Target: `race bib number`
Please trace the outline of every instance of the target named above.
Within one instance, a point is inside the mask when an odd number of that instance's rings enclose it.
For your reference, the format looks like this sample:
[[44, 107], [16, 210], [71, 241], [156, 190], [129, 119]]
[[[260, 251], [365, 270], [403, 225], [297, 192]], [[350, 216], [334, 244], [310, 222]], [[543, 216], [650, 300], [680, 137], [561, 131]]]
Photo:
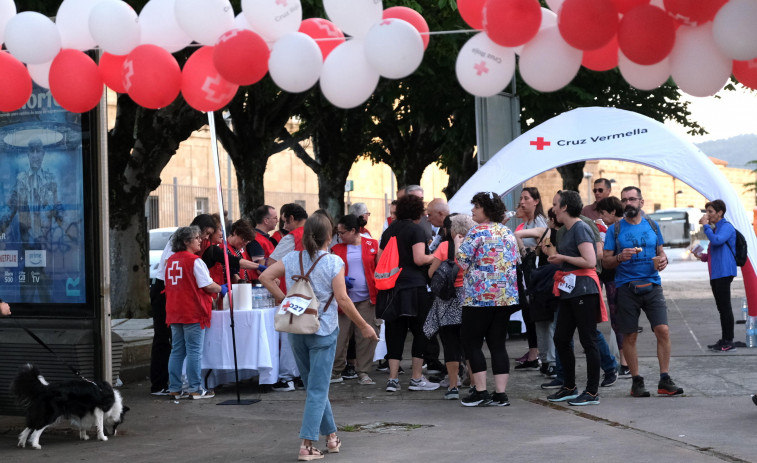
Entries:
[[288, 297], [283, 300], [280, 309], [280, 313], [289, 312], [297, 316], [303, 314], [310, 304], [310, 300], [295, 296], [291, 296], [293, 297]]
[[567, 293], [571, 293], [575, 287], [576, 281], [576, 274], [566, 274], [563, 278], [563, 280], [558, 284], [558, 288], [562, 291]]

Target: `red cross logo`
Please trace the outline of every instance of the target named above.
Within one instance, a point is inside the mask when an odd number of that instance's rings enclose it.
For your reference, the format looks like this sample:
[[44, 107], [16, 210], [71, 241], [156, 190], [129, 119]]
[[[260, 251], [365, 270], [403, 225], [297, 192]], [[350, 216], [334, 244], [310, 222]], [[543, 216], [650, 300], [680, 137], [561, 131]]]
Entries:
[[132, 87], [132, 83], [131, 79], [134, 74], [134, 67], [132, 59], [127, 59], [124, 63], [124, 73], [122, 82], [124, 87], [128, 92]]
[[391, 25], [392, 23], [393, 22], [389, 19], [385, 19], [379, 23], [383, 26], [386, 25]]
[[201, 88], [205, 94], [206, 100], [215, 103], [221, 103], [227, 100], [236, 90], [232, 87], [224, 83], [220, 75], [216, 75], [214, 76], [207, 76], [205, 82]]
[[287, 1], [289, 0], [276, 0], [275, 4], [286, 7], [287, 5]]
[[530, 145], [538, 147], [535, 149], [539, 150], [543, 150], [545, 145], [546, 146], [550, 146], [552, 142], [546, 141], [545, 141], [543, 137], [536, 137], [538, 138], [534, 141], [530, 141]]
[[176, 285], [178, 280], [182, 278], [183, 270], [180, 266], [179, 261], [173, 261], [171, 267], [167, 270], [168, 277], [171, 281], [172, 285]]
[[485, 73], [486, 73], [490, 72], [484, 61], [482, 61], [479, 63], [474, 65], [474, 69], [475, 69], [478, 76], [480, 76]]

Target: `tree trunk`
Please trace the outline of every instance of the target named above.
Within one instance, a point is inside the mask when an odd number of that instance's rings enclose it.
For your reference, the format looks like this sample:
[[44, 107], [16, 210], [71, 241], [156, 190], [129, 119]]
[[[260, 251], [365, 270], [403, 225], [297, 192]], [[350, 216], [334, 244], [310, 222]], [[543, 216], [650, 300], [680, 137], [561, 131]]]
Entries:
[[265, 203], [265, 191], [263, 187], [264, 183], [265, 166], [269, 155], [255, 152], [250, 154], [253, 159], [257, 159], [257, 162], [249, 160], [246, 162], [234, 162], [236, 173], [239, 196], [240, 218], [245, 218], [249, 220], [252, 218], [254, 210]]
[[574, 163], [559, 167], [557, 169], [563, 180], [563, 190], [569, 190], [578, 191], [579, 186], [583, 179], [583, 169], [585, 165], [585, 162], [580, 162]]
[[336, 220], [346, 214], [344, 198], [345, 193], [344, 188], [349, 172], [348, 168], [345, 174], [339, 173], [334, 173], [329, 169], [322, 169], [317, 173], [319, 188], [319, 207], [328, 211], [331, 216]]
[[112, 284], [111, 296], [112, 318], [146, 318], [149, 314], [149, 306], [148, 277], [146, 262], [148, 262], [147, 247], [146, 220], [143, 214], [133, 214], [127, 227], [110, 230], [110, 259]]
[[460, 164], [457, 166], [448, 166], [447, 171], [449, 177], [447, 186], [442, 190], [448, 200], [459, 190], [462, 186], [477, 170], [477, 164], [476, 159], [473, 155], [473, 147], [471, 146], [460, 155]]

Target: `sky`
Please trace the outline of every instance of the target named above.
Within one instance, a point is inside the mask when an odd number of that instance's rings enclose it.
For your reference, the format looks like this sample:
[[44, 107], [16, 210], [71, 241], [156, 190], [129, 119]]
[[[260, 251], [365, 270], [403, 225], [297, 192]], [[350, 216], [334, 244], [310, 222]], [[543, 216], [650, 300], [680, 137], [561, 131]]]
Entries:
[[692, 119], [698, 121], [709, 133], [703, 136], [688, 136], [684, 127], [672, 122], [666, 122], [666, 126], [686, 136], [694, 143], [698, 143], [706, 141], [724, 139], [743, 134], [757, 134], [757, 91], [750, 91], [739, 84], [736, 91], [720, 91], [716, 96], [701, 98], [694, 97], [684, 94], [683, 98], [691, 102], [690, 109], [692, 113]]

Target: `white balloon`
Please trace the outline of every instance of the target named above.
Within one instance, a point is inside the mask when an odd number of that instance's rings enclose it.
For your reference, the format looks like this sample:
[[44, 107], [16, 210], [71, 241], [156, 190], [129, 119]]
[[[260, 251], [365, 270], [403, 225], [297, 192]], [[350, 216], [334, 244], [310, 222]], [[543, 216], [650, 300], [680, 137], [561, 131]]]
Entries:
[[559, 13], [559, 11], [561, 7], [564, 2], [564, 0], [546, 0], [547, 6], [548, 4], [549, 9], [555, 13]]
[[257, 33], [254, 28], [250, 25], [245, 16], [243, 12], [236, 15], [234, 22], [234, 28], [242, 30], [250, 30]]
[[302, 20], [302, 8], [299, 0], [289, 0], [285, 1], [277, 0], [242, 0], [242, 11], [247, 21], [255, 31], [268, 41], [275, 41], [289, 33], [298, 31]]
[[294, 32], [284, 36], [275, 42], [272, 48], [268, 63], [270, 75], [275, 84], [283, 90], [293, 93], [303, 92], [311, 88], [319, 79], [323, 63], [323, 59], [317, 43], [308, 35], [298, 32]]
[[512, 48], [503, 47], [490, 40], [485, 32], [480, 32], [468, 40], [461, 49], [456, 60], [456, 76], [461, 86], [470, 94], [481, 97], [487, 97], [492, 96], [504, 90], [511, 81], [515, 68], [515, 56]]
[[383, 5], [381, 0], [323, 0], [323, 5], [329, 19], [341, 30], [346, 34], [360, 38], [365, 37], [373, 24], [381, 20], [383, 16]]
[[675, 44], [669, 56], [671, 67], [671, 75], [680, 89], [691, 96], [703, 97], [713, 95], [723, 88], [730, 78], [732, 67], [732, 60], [722, 53], [715, 43], [712, 34], [713, 24], [709, 22], [699, 26], [681, 26], [677, 29]]
[[657, 88], [667, 81], [670, 76], [670, 64], [668, 56], [659, 62], [652, 65], [641, 65], [634, 62], [629, 59], [619, 50], [619, 59], [618, 66], [621, 73], [628, 84], [640, 90], [649, 91]]
[[53, 61], [48, 62], [39, 64], [28, 64], [27, 69], [33, 81], [39, 86], [44, 88], [49, 89], [49, 72], [52, 62]]
[[139, 15], [139, 23], [141, 35], [140, 44], [151, 44], [159, 46], [171, 53], [181, 50], [186, 47], [191, 43], [192, 39], [182, 30], [177, 21], [174, 12], [175, 4], [176, 0], [149, 0], [142, 9]]
[[345, 42], [336, 47], [327, 57], [323, 65], [321, 72], [320, 86], [323, 94], [334, 106], [345, 109], [354, 108], [365, 102], [371, 95], [377, 86], [379, 79], [379, 75], [369, 64], [365, 56], [364, 44], [362, 40], [353, 39]]
[[[557, 15], [554, 11], [542, 7], [541, 10], [542, 14], [541, 18], [540, 31], [549, 27], [557, 27]], [[525, 44], [519, 46], [514, 48], [515, 54], [520, 55], [522, 51]]]
[[736, 60], [747, 61], [757, 57], [757, 0], [730, 0], [718, 11], [713, 21], [713, 36], [716, 44], [725, 55]]
[[568, 45], [561, 36], [557, 27], [550, 27], [538, 32], [536, 36], [526, 44], [520, 56], [519, 69], [521, 76], [526, 83], [537, 91], [548, 92], [556, 91], [570, 83], [580, 69], [583, 52]]
[[9, 52], [22, 62], [29, 64], [39, 64], [52, 61], [61, 49], [61, 39], [56, 25], [47, 17], [37, 12], [27, 11], [14, 16], [7, 22], [5, 33], [5, 44]]
[[369, 63], [381, 76], [392, 79], [397, 79], [405, 77], [411, 74], [420, 66], [424, 54], [423, 41], [417, 29], [409, 23], [403, 20], [395, 18], [387, 18], [373, 25], [364, 39], [364, 45], [367, 59]]
[[13, 0], [0, 0], [0, 43], [2, 43], [6, 26], [8, 22], [17, 12], [15, 4]]
[[100, 0], [64, 0], [57, 11], [55, 20], [60, 34], [62, 48], [71, 48], [79, 50], [87, 50], [95, 47], [96, 42], [90, 33], [88, 25], [89, 17], [91, 12], [94, 7]]
[[116, 55], [126, 55], [134, 48], [140, 44], [140, 30], [137, 14], [131, 6], [120, 0], [103, 0], [92, 9], [89, 19], [89, 29], [92, 36], [100, 47], [106, 52]]
[[214, 46], [220, 36], [234, 27], [234, 13], [229, 0], [177, 0], [174, 6], [174, 10], [178, 24], [187, 35], [200, 44]]

